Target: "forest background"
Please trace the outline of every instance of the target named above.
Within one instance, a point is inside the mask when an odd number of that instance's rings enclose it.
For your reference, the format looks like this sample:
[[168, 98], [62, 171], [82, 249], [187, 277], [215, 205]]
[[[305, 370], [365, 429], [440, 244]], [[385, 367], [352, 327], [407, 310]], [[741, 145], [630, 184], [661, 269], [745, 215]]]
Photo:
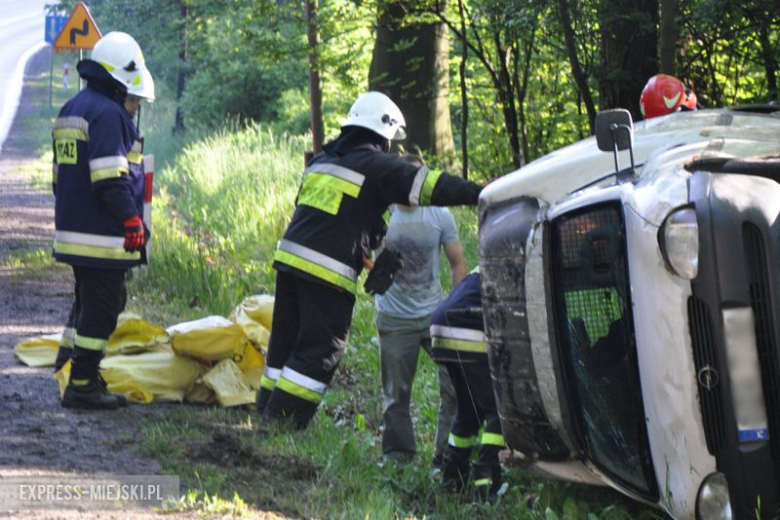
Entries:
[[[156, 155], [153, 261], [130, 282], [131, 308], [163, 326], [212, 314], [226, 315], [246, 295], [273, 291], [272, 254], [291, 215], [305, 154], [338, 134], [340, 124], [357, 95], [369, 89], [384, 91], [396, 101], [408, 119], [406, 150], [421, 153], [427, 162], [480, 182], [505, 174], [547, 153], [590, 135], [597, 111], [624, 107], [640, 120], [638, 100], [646, 79], [659, 72], [675, 75], [695, 91], [704, 108], [778, 100], [778, 66], [780, 62], [780, 2], [776, 0], [530, 0], [163, 0], [92, 0], [87, 4], [102, 33], [117, 29], [132, 34], [140, 44], [157, 85], [157, 102], [143, 106], [140, 123], [148, 151]], [[437, 495], [430, 476], [431, 445], [436, 414], [437, 392], [434, 366], [422, 356], [412, 399], [420, 452], [415, 465], [391, 471], [376, 464], [380, 457], [381, 397], [372, 298], [359, 294], [349, 350], [311, 431], [294, 438], [243, 436], [242, 446], [260, 459], [276, 452], [312, 470], [269, 476], [206, 463], [192, 464], [180, 446], [187, 439], [208, 436], [216, 425], [252, 432], [252, 413], [187, 407], [150, 420], [142, 448], [159, 459], [167, 471], [182, 475], [190, 491], [178, 508], [241, 514], [267, 508], [295, 516], [361, 518], [423, 517], [624, 518], [653, 515], [613, 493], [543, 480], [517, 469], [507, 472], [508, 489], [494, 510]], [[477, 222], [473, 209], [455, 210], [470, 268], [477, 264]], [[62, 0], [51, 11], [68, 14], [77, 2]], [[42, 139], [41, 158], [50, 161], [49, 143]], [[59, 93], [49, 117], [53, 118], [64, 97]], [[76, 58], [67, 54], [56, 56], [57, 64]]]

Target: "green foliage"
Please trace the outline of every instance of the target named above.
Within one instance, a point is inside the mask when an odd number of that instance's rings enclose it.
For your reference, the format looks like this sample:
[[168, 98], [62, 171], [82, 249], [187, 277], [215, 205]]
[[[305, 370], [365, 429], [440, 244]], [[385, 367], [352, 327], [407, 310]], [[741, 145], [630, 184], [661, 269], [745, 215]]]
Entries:
[[231, 16], [224, 16], [224, 12], [195, 18], [188, 43], [193, 51], [188, 56], [188, 78], [183, 103], [188, 118], [218, 126], [227, 115], [241, 119], [258, 121], [276, 119], [275, 102], [286, 90], [307, 84], [303, 27], [297, 22], [292, 6], [278, 7], [263, 3], [247, 1], [231, 3]]
[[201, 306], [226, 315], [244, 296], [255, 292], [273, 292], [273, 276], [270, 268], [273, 252], [290, 216], [303, 162], [304, 138], [277, 136], [254, 124], [243, 127], [222, 130], [183, 150], [175, 164], [159, 171], [157, 177], [160, 191], [154, 203], [153, 228], [154, 239], [151, 266], [140, 278], [142, 285], [175, 300], [190, 302], [192, 306]]
[[[768, 56], [774, 59], [775, 72], [779, 69], [778, 57], [780, 53], [780, 12], [772, 2], [757, 0], [735, 3], [724, 0], [702, 0], [683, 4], [681, 16], [684, 25], [681, 38], [685, 52], [681, 54], [681, 78], [693, 89], [704, 106], [709, 107], [769, 101], [769, 96], [766, 65], [762, 57], [761, 33], [765, 32]], [[773, 96], [777, 100], [777, 91]]]
[[[89, 7], [102, 31], [123, 30], [135, 36], [146, 53], [148, 65], [157, 80], [160, 96], [176, 97], [180, 71], [185, 80], [183, 96], [178, 102], [189, 128], [218, 128], [227, 121], [262, 121], [266, 127], [303, 135], [309, 126], [306, 29], [301, 2], [257, 2], [253, 0], [178, 0], [170, 2], [151, 0], [92, 0]], [[563, 40], [556, 1], [464, 0], [469, 50], [466, 79], [469, 99], [468, 148], [476, 179], [486, 179], [515, 169], [509, 129], [518, 123], [525, 162], [588, 135], [587, 115], [572, 75]], [[766, 101], [771, 95], [767, 60], [773, 60], [776, 77], [780, 52], [780, 18], [771, 1], [763, 0], [736, 3], [725, 0], [698, 0], [680, 4], [679, 75], [696, 91], [705, 106]], [[354, 97], [366, 88], [379, 1], [324, 0], [319, 5], [320, 57], [326, 137], [334, 137]], [[601, 30], [613, 11], [599, 12], [599, 1], [569, 2], [577, 51], [591, 93], [597, 100], [605, 85], [624, 79], [630, 67], [605, 71]], [[448, 21], [451, 42], [450, 99], [454, 125], [460, 126], [463, 114], [458, 83], [458, 67], [462, 48], [458, 2], [449, 2], [444, 12], [437, 3], [426, 0], [399, 0], [412, 19]], [[616, 20], [645, 27], [658, 17], [648, 7], [639, 7]], [[75, 0], [60, 1], [62, 11], [72, 10]], [[513, 103], [518, 120], [502, 110]], [[505, 64], [510, 81], [501, 77], [501, 64]], [[179, 59], [186, 49], [186, 62]]]
[[282, 133], [287, 133], [293, 135], [300, 135], [305, 134], [310, 131], [310, 120], [308, 92], [300, 88], [295, 88], [284, 91], [274, 105], [274, 110], [278, 115], [278, 120], [271, 124], [275, 132]]

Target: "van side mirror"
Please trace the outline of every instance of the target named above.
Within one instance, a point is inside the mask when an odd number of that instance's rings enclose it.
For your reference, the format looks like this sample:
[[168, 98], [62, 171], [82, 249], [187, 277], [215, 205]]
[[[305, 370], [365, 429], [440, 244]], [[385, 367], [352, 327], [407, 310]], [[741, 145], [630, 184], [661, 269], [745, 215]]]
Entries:
[[632, 144], [633, 132], [633, 122], [629, 111], [624, 109], [614, 109], [598, 113], [595, 120], [595, 129], [598, 147], [601, 151], [610, 152], [616, 150], [625, 150], [630, 148]]
[[632, 175], [634, 166], [633, 149], [633, 123], [632, 118], [628, 110], [622, 109], [614, 109], [598, 113], [595, 120], [595, 129], [598, 148], [602, 151], [609, 152], [613, 152], [614, 156], [616, 173], [620, 171], [618, 163], [618, 152], [622, 150], [629, 150], [630, 154]]

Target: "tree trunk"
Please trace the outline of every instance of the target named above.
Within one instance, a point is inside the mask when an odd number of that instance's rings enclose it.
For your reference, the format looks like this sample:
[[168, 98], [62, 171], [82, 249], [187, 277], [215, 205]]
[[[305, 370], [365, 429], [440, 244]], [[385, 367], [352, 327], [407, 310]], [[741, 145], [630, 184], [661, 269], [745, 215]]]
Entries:
[[516, 94], [518, 101], [518, 112], [520, 128], [520, 134], [524, 159], [527, 161], [530, 159], [530, 152], [527, 133], [527, 125], [525, 109], [525, 104], [528, 91], [528, 86], [531, 70], [533, 50], [534, 50], [536, 33], [538, 28], [538, 23], [535, 22], [529, 30], [530, 34], [527, 41], [523, 45], [523, 52], [522, 79], [520, 79], [520, 67], [519, 63], [520, 59], [519, 50], [516, 59], [514, 74], [515, 74], [515, 83], [517, 90]]
[[593, 134], [596, 114], [595, 104], [588, 85], [588, 79], [581, 67], [576, 48], [574, 31], [569, 10], [568, 0], [558, 0], [559, 14], [564, 35], [567, 51], [575, 82], [587, 112], [591, 134]]
[[635, 119], [640, 119], [639, 99], [643, 88], [649, 78], [658, 73], [658, 61], [656, 51], [658, 47], [658, 0], [601, 0], [599, 15], [601, 26], [602, 56], [602, 69], [599, 77], [600, 109], [624, 108], [629, 110]]
[[462, 178], [468, 179], [469, 166], [468, 145], [468, 133], [469, 109], [466, 80], [466, 68], [468, 56], [468, 40], [466, 28], [466, 20], [464, 6], [464, 0], [458, 0], [458, 7], [460, 20], [461, 36], [461, 61], [459, 65], [459, 73], [461, 101], [461, 110], [462, 114], [461, 121], [461, 148]]
[[513, 164], [514, 168], [520, 168], [525, 162], [521, 146], [520, 139], [519, 120], [514, 98], [515, 90], [507, 63], [511, 50], [503, 48], [500, 35], [496, 32], [494, 35], [494, 43], [497, 54], [498, 74], [500, 85], [498, 89], [499, 100], [502, 106], [502, 110], [512, 152]]
[[376, 38], [369, 75], [369, 89], [383, 92], [395, 101], [405, 116], [407, 136], [406, 147], [411, 153], [417, 150], [440, 157], [449, 168], [453, 166], [454, 148], [448, 99], [449, 71], [449, 43], [447, 30], [443, 23], [415, 23], [403, 25], [409, 4], [403, 4], [401, 0], [391, 0], [380, 5]]
[[307, 25], [309, 72], [309, 86], [312, 141], [312, 150], [315, 155], [322, 151], [324, 136], [323, 107], [319, 60], [319, 33], [317, 17], [318, 9], [318, 0], [305, 0], [305, 6]]
[[185, 130], [184, 116], [181, 105], [182, 97], [186, 86], [187, 66], [188, 42], [188, 27], [189, 7], [186, 0], [182, 0], [180, 4], [180, 24], [181, 22], [180, 35], [179, 66], [177, 81], [177, 89], [176, 96], [177, 106], [175, 116], [175, 123], [172, 131], [174, 134], [179, 133]]
[[761, 24], [759, 30], [759, 40], [762, 50], [762, 55], [764, 63], [768, 89], [768, 100], [780, 100], [780, 92], [778, 91], [777, 76], [777, 62], [769, 37], [769, 30], [766, 24]]
[[672, 75], [676, 75], [676, 54], [678, 34], [677, 17], [679, 6], [679, 0], [660, 0], [661, 9], [660, 18], [659, 52], [660, 60], [660, 72], [665, 74]]

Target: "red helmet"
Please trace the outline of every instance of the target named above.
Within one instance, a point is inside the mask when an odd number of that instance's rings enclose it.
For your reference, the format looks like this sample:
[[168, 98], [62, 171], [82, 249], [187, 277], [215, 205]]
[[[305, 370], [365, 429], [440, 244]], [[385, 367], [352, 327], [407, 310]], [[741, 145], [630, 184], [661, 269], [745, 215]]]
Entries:
[[682, 110], [696, 110], [697, 100], [695, 93], [685, 87], [683, 83], [675, 77], [663, 74], [658, 74], [649, 79], [642, 92], [640, 99], [640, 109], [643, 116], [649, 118], [665, 115]]

